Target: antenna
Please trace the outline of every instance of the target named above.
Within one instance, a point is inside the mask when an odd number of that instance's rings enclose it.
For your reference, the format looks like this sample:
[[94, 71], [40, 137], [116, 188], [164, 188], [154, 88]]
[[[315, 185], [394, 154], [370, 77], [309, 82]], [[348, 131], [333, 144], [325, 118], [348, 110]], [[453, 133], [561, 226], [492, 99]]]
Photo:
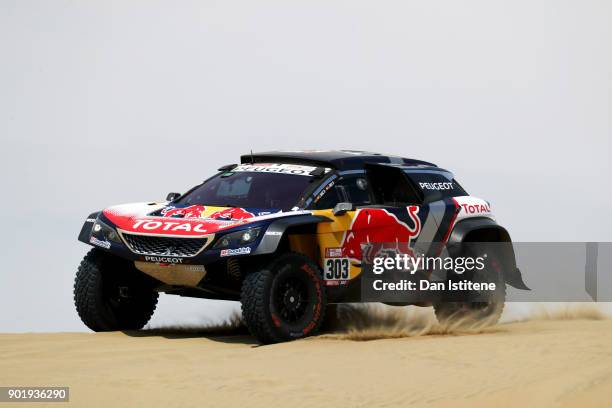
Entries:
[[250, 151], [251, 160], [251, 164], [254, 164], [254, 159], [252, 149]]

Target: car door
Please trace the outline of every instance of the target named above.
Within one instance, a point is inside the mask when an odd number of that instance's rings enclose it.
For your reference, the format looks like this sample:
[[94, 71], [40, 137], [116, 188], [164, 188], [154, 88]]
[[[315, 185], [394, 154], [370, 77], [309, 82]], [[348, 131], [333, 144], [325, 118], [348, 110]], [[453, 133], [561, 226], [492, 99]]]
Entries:
[[313, 201], [310, 207], [316, 213], [328, 217], [332, 222], [319, 224], [317, 232], [323, 278], [327, 286], [339, 286], [344, 285], [359, 274], [360, 270], [359, 266], [348, 256], [343, 248], [343, 242], [347, 239], [347, 235], [354, 217], [359, 210], [348, 211], [340, 215], [333, 215], [333, 208], [340, 202], [350, 202], [356, 207], [368, 206], [372, 204], [372, 198], [364, 171], [352, 171], [341, 173], [328, 183], [321, 186], [320, 190], [314, 193]]
[[[370, 243], [384, 244], [384, 248], [392, 249], [402, 252], [409, 252], [420, 234], [428, 211], [422, 205], [423, 198], [402, 171], [401, 167], [383, 164], [366, 165], [366, 177], [372, 196], [372, 204], [357, 209], [343, 244], [346, 253], [353, 262], [361, 262], [364, 248], [375, 248]], [[366, 254], [370, 257], [374, 254]]]
[[[420, 206], [422, 199], [400, 167], [382, 165], [371, 165], [364, 170], [342, 175], [334, 182], [324, 187], [324, 193], [317, 195], [313, 208], [323, 211], [333, 221], [329, 223], [321, 223], [318, 229], [322, 267], [327, 285], [342, 285], [360, 275], [364, 249], [372, 250], [370, 243], [384, 243], [386, 247], [391, 246], [403, 252], [409, 251], [422, 230], [423, 222], [427, 214], [427, 207]], [[351, 202], [355, 208], [340, 215], [334, 215], [331, 210], [338, 202]]]

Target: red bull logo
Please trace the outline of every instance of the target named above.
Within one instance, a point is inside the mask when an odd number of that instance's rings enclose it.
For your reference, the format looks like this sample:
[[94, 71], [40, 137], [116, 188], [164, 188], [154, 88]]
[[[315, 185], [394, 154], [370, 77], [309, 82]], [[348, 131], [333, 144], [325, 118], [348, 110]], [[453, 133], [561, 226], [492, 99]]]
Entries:
[[161, 211], [162, 216], [169, 217], [196, 218], [200, 218], [203, 213], [205, 209], [205, 206], [199, 205], [193, 205], [188, 207], [180, 208], [168, 208]]
[[[409, 206], [407, 209], [408, 215], [413, 225], [412, 227], [401, 221], [393, 214], [384, 209], [359, 209], [356, 213], [349, 230], [345, 234], [342, 244], [342, 249], [344, 256], [360, 262], [362, 257], [362, 245], [372, 243], [385, 243], [384, 248], [378, 247], [378, 250], [383, 249], [393, 249], [403, 253], [412, 254], [411, 245], [411, 241], [419, 235], [421, 230], [421, 221], [418, 216], [419, 206]], [[376, 254], [367, 254], [368, 258], [373, 258]]]
[[[208, 215], [205, 214], [206, 210], [206, 206], [202, 205], [192, 205], [184, 208], [174, 208], [172, 207], [161, 210], [161, 215], [166, 217], [187, 218], [203, 218], [233, 220], [241, 220], [255, 217], [252, 213], [247, 211], [242, 208], [226, 208], [213, 212]], [[213, 211], [211, 207], [208, 212]]]
[[246, 219], [254, 217], [254, 214], [250, 213], [242, 208], [235, 207], [237, 208], [228, 208], [214, 212], [208, 217], [215, 219], [224, 219], [239, 220]]

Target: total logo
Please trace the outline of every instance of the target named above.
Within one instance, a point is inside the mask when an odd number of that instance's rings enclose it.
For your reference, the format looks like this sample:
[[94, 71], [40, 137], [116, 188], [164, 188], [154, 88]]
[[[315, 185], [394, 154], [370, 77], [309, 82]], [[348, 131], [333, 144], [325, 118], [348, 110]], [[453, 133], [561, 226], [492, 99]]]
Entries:
[[456, 221], [467, 218], [474, 217], [485, 217], [494, 219], [489, 203], [479, 198], [471, 196], [461, 196], [459, 197], [453, 197], [452, 200], [454, 201], [456, 208], [460, 210], [457, 215]]
[[204, 227], [204, 225], [199, 223], [194, 223], [175, 221], [168, 221], [146, 220], [139, 220], [134, 223], [132, 228], [135, 230], [141, 227], [143, 230], [156, 231], [178, 231], [193, 232], [206, 233], [207, 231]]
[[167, 264], [182, 264], [183, 260], [184, 259], [173, 257], [167, 257], [149, 256], [145, 256], [145, 261], [150, 262], [160, 263]]
[[469, 214], [474, 214], [487, 213], [491, 212], [490, 207], [486, 204], [470, 204], [464, 203], [460, 205], [466, 213]]

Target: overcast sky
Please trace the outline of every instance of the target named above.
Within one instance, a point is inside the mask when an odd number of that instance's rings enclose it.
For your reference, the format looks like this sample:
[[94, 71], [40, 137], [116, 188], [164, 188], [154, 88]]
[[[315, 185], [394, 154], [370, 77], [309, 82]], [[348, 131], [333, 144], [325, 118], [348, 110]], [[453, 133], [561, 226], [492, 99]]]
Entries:
[[[78, 263], [89, 247], [75, 240], [86, 214], [116, 203], [162, 199], [170, 191], [183, 191], [207, 177], [220, 165], [236, 162], [240, 153], [273, 149], [359, 149], [386, 152], [427, 160], [450, 169], [469, 192], [490, 201], [500, 221], [518, 241], [610, 241], [612, 119], [612, 4], [608, 1], [354, 1], [56, 1], [0, 0], [0, 113], [2, 201], [0, 215], [4, 229], [0, 236], [3, 264], [0, 279], [0, 331], [84, 330], [72, 306], [72, 282]], [[236, 305], [164, 296], [153, 324], [202, 322], [225, 314]]]

